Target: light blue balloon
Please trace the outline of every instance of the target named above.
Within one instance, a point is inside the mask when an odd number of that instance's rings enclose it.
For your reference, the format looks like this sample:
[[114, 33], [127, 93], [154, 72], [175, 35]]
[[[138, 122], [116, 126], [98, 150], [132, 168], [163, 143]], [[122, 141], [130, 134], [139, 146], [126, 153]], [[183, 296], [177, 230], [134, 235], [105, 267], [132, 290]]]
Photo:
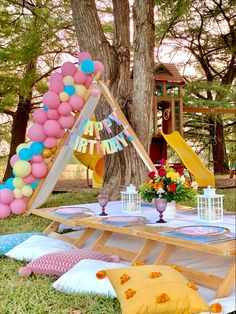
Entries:
[[38, 180], [37, 180], [32, 183], [28, 185], [34, 190], [36, 189], [40, 181]]
[[19, 158], [25, 161], [29, 161], [32, 157], [32, 153], [30, 149], [28, 148], [24, 148], [20, 149], [20, 150], [18, 154]]
[[44, 144], [41, 142], [33, 142], [30, 146], [30, 150], [32, 154], [33, 155], [37, 155], [41, 153], [44, 147]]
[[13, 190], [16, 188], [13, 186], [13, 179], [15, 178], [8, 178], [6, 182], [6, 188]]
[[81, 71], [87, 74], [89, 74], [93, 72], [95, 68], [94, 63], [92, 60], [86, 59], [88, 60], [85, 60], [82, 62], [80, 68], [81, 66]]
[[72, 85], [68, 85], [64, 87], [64, 92], [65, 92], [70, 96], [72, 96], [75, 92], [76, 90], [74, 86]]
[[0, 190], [1, 190], [7, 187], [5, 184], [0, 184]]
[[44, 105], [41, 107], [46, 111], [50, 110]]

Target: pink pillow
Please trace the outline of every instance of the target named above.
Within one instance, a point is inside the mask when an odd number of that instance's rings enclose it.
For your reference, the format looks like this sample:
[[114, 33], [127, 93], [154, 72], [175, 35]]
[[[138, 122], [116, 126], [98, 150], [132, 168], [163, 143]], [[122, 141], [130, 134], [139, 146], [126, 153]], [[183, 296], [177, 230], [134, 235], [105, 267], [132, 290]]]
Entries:
[[59, 277], [72, 268], [76, 264], [80, 261], [84, 259], [88, 259], [105, 261], [110, 262], [119, 262], [119, 257], [115, 255], [109, 255], [95, 251], [91, 250], [79, 249], [75, 249], [69, 250], [60, 251], [53, 253], [49, 253], [42, 256], [32, 261], [25, 267], [21, 267], [19, 270], [19, 275], [23, 277], [28, 277], [31, 273], [40, 274], [51, 276], [57, 276]]

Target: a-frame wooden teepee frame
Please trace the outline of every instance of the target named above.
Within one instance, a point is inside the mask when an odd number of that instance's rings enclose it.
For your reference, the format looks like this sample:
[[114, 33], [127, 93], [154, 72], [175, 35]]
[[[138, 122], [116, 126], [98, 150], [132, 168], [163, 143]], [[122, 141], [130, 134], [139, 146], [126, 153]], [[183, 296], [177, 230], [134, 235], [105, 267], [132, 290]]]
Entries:
[[68, 131], [61, 140], [56, 152], [48, 165], [48, 173], [40, 182], [33, 194], [28, 203], [26, 214], [30, 214], [33, 209], [37, 208], [43, 204], [51, 193], [56, 183], [74, 151], [74, 148], [67, 145], [71, 134], [76, 133], [77, 136], [82, 136], [83, 131], [81, 127], [85, 120], [89, 120], [93, 114], [99, 101], [101, 96], [103, 95], [113, 110], [115, 110], [117, 117], [133, 139], [132, 143], [141, 158], [147, 167], [149, 171], [157, 171], [149, 156], [130, 125], [106, 84], [102, 80], [98, 80], [99, 74], [94, 77], [97, 81], [97, 85], [101, 92], [100, 96], [91, 96], [89, 90], [86, 98], [87, 98], [86, 102], [82, 110], [75, 115], [75, 122], [72, 130]]

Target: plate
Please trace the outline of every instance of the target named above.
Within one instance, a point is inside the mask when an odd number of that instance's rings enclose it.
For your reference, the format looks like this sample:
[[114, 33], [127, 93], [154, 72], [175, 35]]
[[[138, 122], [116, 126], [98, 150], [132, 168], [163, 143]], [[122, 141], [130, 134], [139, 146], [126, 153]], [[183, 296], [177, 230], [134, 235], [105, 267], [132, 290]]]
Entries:
[[175, 229], [175, 232], [178, 233], [191, 236], [206, 236], [204, 237], [211, 236], [217, 236], [230, 232], [230, 230], [226, 228], [217, 226], [199, 225], [193, 225], [189, 226], [185, 226], [181, 227]]
[[103, 219], [102, 223], [107, 224], [118, 226], [130, 226], [138, 224], [144, 224], [148, 222], [148, 221], [145, 217], [141, 216], [112, 216]]
[[92, 213], [91, 209], [84, 207], [65, 206], [66, 207], [60, 207], [55, 210], [56, 213], [67, 214], [72, 214], [87, 213], [87, 214], [89, 213], [93, 214]]

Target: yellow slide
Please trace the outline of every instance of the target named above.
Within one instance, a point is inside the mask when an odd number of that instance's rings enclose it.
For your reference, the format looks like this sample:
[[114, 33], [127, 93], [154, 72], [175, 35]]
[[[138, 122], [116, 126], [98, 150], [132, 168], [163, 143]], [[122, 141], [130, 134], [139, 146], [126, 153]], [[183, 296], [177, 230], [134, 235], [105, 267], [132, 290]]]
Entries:
[[163, 136], [169, 145], [173, 148], [180, 158], [185, 166], [194, 177], [199, 186], [204, 187], [209, 186], [207, 185], [215, 186], [215, 181], [214, 174], [206, 168], [197, 155], [187, 144], [179, 133], [179, 132], [175, 131], [174, 132], [170, 134], [166, 134], [162, 133]]
[[79, 151], [74, 151], [74, 155], [82, 164], [88, 168], [93, 171], [93, 187], [98, 188], [100, 188], [101, 187], [103, 183], [104, 169], [104, 159], [103, 155], [102, 155], [95, 153], [91, 155], [92, 154], [77, 152]]

